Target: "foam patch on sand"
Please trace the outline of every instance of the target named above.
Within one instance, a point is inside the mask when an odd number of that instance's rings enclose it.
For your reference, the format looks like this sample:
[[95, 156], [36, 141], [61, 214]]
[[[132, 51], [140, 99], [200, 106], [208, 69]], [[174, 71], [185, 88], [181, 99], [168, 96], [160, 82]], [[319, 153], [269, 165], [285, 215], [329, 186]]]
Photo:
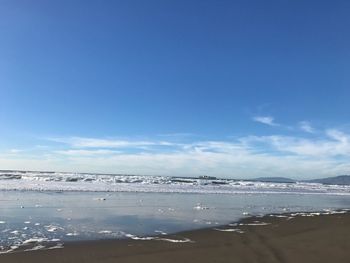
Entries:
[[16, 252], [25, 251], [44, 250], [49, 249], [63, 248], [63, 243], [59, 240], [61, 239], [51, 239], [39, 237], [37, 238], [31, 238], [24, 240], [21, 242], [16, 242], [19, 244], [9, 246], [9, 247], [0, 246], [0, 254], [12, 253]]
[[194, 241], [191, 241], [193, 240], [187, 238], [181, 239], [177, 239], [161, 238], [156, 238], [155, 240], [170, 242], [175, 243], [194, 243]]
[[238, 225], [243, 226], [243, 225], [250, 226], [264, 226], [269, 225], [272, 223], [260, 222], [255, 222], [251, 223], [241, 223]]
[[135, 240], [148, 241], [152, 240], [159, 241], [163, 241], [175, 243], [188, 243], [195, 242], [187, 238], [182, 239], [178, 239], [164, 238], [155, 236], [153, 237], [140, 237], [135, 235], [129, 234], [125, 234], [125, 236], [131, 239]]
[[32, 238], [28, 239], [24, 241], [23, 242], [22, 244], [36, 243], [40, 243], [43, 242], [48, 241], [48, 238]]
[[244, 233], [244, 231], [240, 229], [234, 228], [225, 228], [227, 229], [214, 228], [214, 230], [224, 232], [233, 232], [240, 233], [240, 234]]
[[45, 248], [45, 246], [41, 245], [36, 245], [38, 246], [34, 246], [34, 247], [29, 249], [25, 249], [24, 251], [28, 251], [41, 250]]

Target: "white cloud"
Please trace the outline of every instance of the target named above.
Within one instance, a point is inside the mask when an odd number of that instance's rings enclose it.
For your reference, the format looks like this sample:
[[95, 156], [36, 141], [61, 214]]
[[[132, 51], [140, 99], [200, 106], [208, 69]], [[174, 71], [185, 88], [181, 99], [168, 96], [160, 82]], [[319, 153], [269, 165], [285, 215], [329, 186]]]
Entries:
[[10, 148], [9, 153], [13, 154], [17, 154], [18, 153], [23, 152], [23, 150], [19, 149], [11, 149]]
[[72, 149], [68, 149], [70, 150], [65, 150], [55, 151], [55, 153], [68, 156], [93, 156], [106, 155], [110, 155], [122, 153], [120, 151], [108, 150], [103, 149], [95, 150], [88, 150], [82, 149], [78, 150]]
[[279, 124], [275, 123], [274, 118], [270, 116], [257, 116], [253, 117], [253, 119], [256, 123], [257, 122], [267, 125], [272, 126], [279, 126]]
[[11, 149], [6, 149], [1, 152], [0, 153], [1, 154], [4, 156], [11, 156], [13, 157], [18, 156], [25, 152], [23, 149], [18, 149], [15, 148]]
[[[160, 142], [156, 140], [141, 141], [129, 140], [122, 141], [100, 138], [90, 138], [76, 137], [62, 138], [55, 142], [61, 142], [58, 149], [51, 147], [29, 155], [25, 152], [15, 156], [7, 154], [0, 154], [0, 166], [4, 169], [30, 169], [87, 172], [99, 172], [137, 174], [172, 175], [181, 175], [194, 176], [204, 174], [223, 177], [240, 178], [248, 178], [262, 176], [286, 176], [296, 178], [303, 178], [344, 174], [350, 173], [350, 135], [335, 129], [325, 130], [323, 135], [318, 132], [315, 138], [295, 136], [288, 136], [277, 134], [269, 136], [246, 136], [226, 141], [202, 141], [187, 143], [175, 144], [171, 142]], [[154, 147], [151, 152], [143, 147], [147, 146]], [[162, 144], [168, 146], [162, 148]]]
[[350, 158], [350, 136], [337, 130], [329, 130], [325, 132], [327, 137], [321, 138], [308, 139], [300, 137], [284, 136], [280, 135], [264, 136], [252, 136], [241, 139], [254, 150], [254, 146], [256, 143], [260, 143], [264, 144], [265, 150], [269, 148], [279, 152], [280, 154], [291, 153], [300, 156], [308, 157], [323, 158], [327, 157], [332, 158], [338, 156], [342, 156]]
[[222, 177], [239, 178], [249, 178], [263, 176], [284, 176], [296, 178], [303, 178], [319, 176], [327, 176], [345, 173], [350, 169], [349, 163], [338, 162], [330, 158], [303, 158], [303, 156], [293, 155], [277, 155], [265, 153], [257, 153], [243, 149], [237, 148], [229, 143], [224, 148], [231, 149], [220, 152], [207, 151], [213, 149], [210, 145], [206, 149], [200, 148], [191, 148], [185, 151], [172, 153], [141, 153], [125, 154], [103, 155], [72, 155], [64, 162], [57, 156], [50, 159], [38, 160], [29, 158], [20, 160], [12, 160], [0, 159], [1, 167], [29, 169], [43, 169], [67, 171], [96, 172], [137, 174], [198, 176], [204, 174]]
[[299, 123], [299, 125], [300, 129], [306, 132], [310, 133], [314, 133], [315, 131], [314, 129], [309, 122], [305, 121], [303, 121]]
[[330, 129], [326, 131], [326, 133], [329, 137], [346, 145], [348, 145], [349, 144], [350, 136], [338, 130], [334, 129]]
[[181, 138], [186, 137], [191, 137], [196, 136], [195, 134], [191, 133], [168, 133], [166, 134], [160, 134], [157, 136], [166, 137], [177, 137]]
[[173, 144], [165, 141], [137, 141], [125, 140], [103, 139], [96, 138], [74, 137], [70, 137], [66, 138], [49, 138], [49, 140], [70, 145], [71, 146], [77, 148], [141, 148], [149, 146], [169, 146]]

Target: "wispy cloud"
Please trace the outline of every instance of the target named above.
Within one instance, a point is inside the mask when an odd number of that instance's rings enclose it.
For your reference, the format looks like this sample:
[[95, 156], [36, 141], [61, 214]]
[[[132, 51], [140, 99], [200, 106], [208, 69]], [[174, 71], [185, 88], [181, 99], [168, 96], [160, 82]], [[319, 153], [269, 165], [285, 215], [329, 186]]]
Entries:
[[162, 146], [169, 146], [173, 144], [165, 141], [142, 141], [126, 140], [104, 139], [96, 138], [74, 137], [67, 137], [69, 138], [61, 137], [57, 137], [55, 138], [49, 138], [49, 140], [56, 142], [67, 144], [73, 147], [78, 148], [141, 148], [149, 146], [153, 146], [157, 145]]
[[314, 133], [315, 131], [314, 129], [308, 121], [303, 121], [299, 123], [299, 125], [300, 129], [308, 133]]
[[82, 149], [78, 150], [70, 149], [68, 150], [61, 150], [53, 152], [55, 153], [67, 156], [99, 156], [106, 155], [110, 156], [114, 154], [120, 154], [121, 152], [122, 151], [108, 150], [103, 149], [95, 150], [86, 150]]
[[261, 136], [252, 136], [241, 139], [254, 150], [257, 146], [263, 144], [263, 148], [267, 153], [270, 149], [282, 155], [288, 154], [293, 154], [302, 157], [326, 158], [333, 158], [339, 156], [350, 158], [350, 139], [349, 135], [337, 130], [333, 129], [325, 132], [326, 137], [309, 139], [301, 137], [285, 136], [281, 135]]
[[11, 149], [10, 148], [9, 153], [14, 154], [16, 154], [22, 152], [24, 151], [21, 149]]
[[[299, 132], [292, 136], [280, 134], [275, 134], [268, 136], [244, 136], [229, 140], [223, 141], [206, 140], [177, 143], [171, 141], [145, 140], [140, 141], [131, 139], [119, 140], [99, 138], [72, 137], [56, 139], [57, 146], [48, 148], [44, 152], [41, 148], [38, 154], [22, 152], [15, 156], [8, 154], [0, 154], [0, 166], [5, 168], [42, 169], [73, 171], [120, 173], [137, 174], [182, 175], [196, 175], [205, 174], [224, 177], [243, 178], [262, 176], [273, 176], [280, 175], [301, 178], [346, 174], [350, 172], [350, 134], [336, 129], [329, 129], [322, 132], [318, 132], [311, 136], [301, 136]], [[153, 150], [147, 149], [143, 147], [149, 147]]]
[[14, 148], [12, 149], [6, 149], [2, 151], [0, 151], [0, 154], [4, 156], [18, 156], [23, 153], [26, 152], [22, 149], [18, 149]]
[[269, 116], [255, 116], [254, 118], [253, 116], [253, 121], [261, 123], [266, 125], [273, 126], [279, 126], [279, 124], [275, 122], [273, 117]]
[[195, 134], [191, 133], [187, 133], [183, 132], [185, 133], [172, 133], [160, 134], [157, 136], [166, 137], [176, 137], [180, 138], [187, 137], [192, 137], [196, 136]]

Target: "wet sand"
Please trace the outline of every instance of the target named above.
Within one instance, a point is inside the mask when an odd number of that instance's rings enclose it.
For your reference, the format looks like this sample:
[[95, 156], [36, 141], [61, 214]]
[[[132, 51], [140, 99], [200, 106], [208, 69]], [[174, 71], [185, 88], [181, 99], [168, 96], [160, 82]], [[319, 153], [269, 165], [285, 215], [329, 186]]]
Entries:
[[[22, 252], [0, 255], [0, 263], [29, 263], [48, 262], [73, 263], [145, 262], [159, 263], [170, 262], [211, 262], [233, 262], [237, 263], [244, 262], [252, 263], [257, 262], [264, 262], [268, 263], [281, 262], [349, 262], [350, 254], [350, 214], [337, 214], [308, 217], [298, 216], [291, 219], [287, 217], [278, 218], [269, 216], [258, 218], [249, 218], [241, 221], [239, 226], [225, 226], [218, 228], [224, 232], [213, 228], [179, 233], [175, 235], [163, 236], [161, 238], [178, 239], [188, 238], [194, 242], [180, 243], [175, 243], [162, 240], [151, 240], [147, 241], [135, 240], [113, 240], [67, 243], [63, 249]], [[261, 221], [268, 224], [261, 225]]]

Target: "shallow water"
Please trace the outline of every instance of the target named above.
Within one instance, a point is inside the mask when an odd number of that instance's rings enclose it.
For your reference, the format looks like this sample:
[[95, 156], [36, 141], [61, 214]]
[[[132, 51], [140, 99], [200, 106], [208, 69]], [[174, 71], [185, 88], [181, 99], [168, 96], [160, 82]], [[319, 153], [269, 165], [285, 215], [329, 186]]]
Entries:
[[255, 215], [275, 213], [284, 213], [290, 211], [321, 211], [325, 209], [333, 210], [350, 207], [350, 200], [349, 195], [265, 193], [206, 194], [184, 193], [178, 193], [98, 192], [74, 192], [0, 191], [0, 250], [33, 249], [41, 249], [45, 247], [54, 247], [66, 241], [117, 238], [128, 238], [138, 236], [161, 235], [165, 233], [172, 233], [180, 231], [226, 224], [250, 215]]

